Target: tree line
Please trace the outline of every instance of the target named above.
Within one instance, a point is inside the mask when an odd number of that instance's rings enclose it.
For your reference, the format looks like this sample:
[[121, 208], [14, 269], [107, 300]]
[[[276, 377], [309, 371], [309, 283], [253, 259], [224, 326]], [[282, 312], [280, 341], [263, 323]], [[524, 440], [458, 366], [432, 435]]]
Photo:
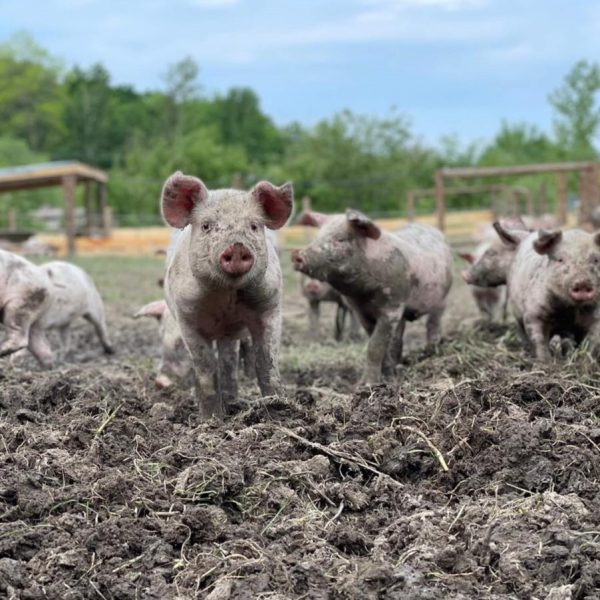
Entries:
[[[600, 66], [584, 60], [575, 64], [559, 87], [547, 96], [554, 113], [554, 129], [549, 134], [528, 123], [504, 123], [490, 141], [464, 144], [455, 136], [443, 137], [438, 145], [425, 144], [412, 127], [409, 118], [393, 108], [383, 116], [360, 115], [346, 109], [310, 127], [295, 122], [280, 127], [261, 109], [259, 97], [252, 89], [238, 86], [223, 93], [207, 94], [202, 90], [198, 63], [188, 57], [172, 65], [164, 77], [163, 88], [139, 93], [132, 86], [114, 84], [104, 65], [68, 68], [23, 32], [0, 45], [0, 167], [53, 160], [76, 159], [109, 171], [108, 200], [122, 224], [139, 224], [144, 216], [158, 221], [158, 196], [164, 178], [176, 169], [200, 175], [209, 187], [229, 187], [235, 174], [244, 188], [265, 177], [277, 183], [292, 179], [298, 197], [309, 195], [319, 210], [335, 211], [351, 205], [373, 214], [399, 213], [409, 189], [431, 187], [434, 170], [442, 166], [475, 165], [502, 165], [597, 158], [595, 144], [600, 125], [600, 109], [596, 101], [600, 85]], [[59, 202], [60, 191], [20, 192], [19, 205], [26, 206]], [[459, 196], [452, 199], [456, 207], [483, 200]], [[537, 183], [525, 177], [517, 184], [533, 186]]]

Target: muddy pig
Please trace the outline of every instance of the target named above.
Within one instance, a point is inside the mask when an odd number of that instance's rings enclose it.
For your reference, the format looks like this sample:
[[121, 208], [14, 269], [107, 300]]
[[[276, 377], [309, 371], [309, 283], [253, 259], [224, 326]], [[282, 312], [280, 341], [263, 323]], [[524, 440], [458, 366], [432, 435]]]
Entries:
[[536, 357], [543, 360], [550, 359], [549, 341], [555, 336], [565, 339], [571, 339], [578, 343], [589, 336], [593, 350], [597, 352], [600, 323], [600, 233], [592, 234], [577, 229], [564, 231], [512, 232], [504, 229], [498, 222], [495, 226], [504, 241], [517, 248], [508, 275], [508, 285], [510, 304], [522, 335], [533, 345]]
[[347, 298], [369, 336], [365, 379], [370, 382], [379, 381], [382, 374], [391, 373], [401, 357], [405, 323], [427, 314], [427, 343], [433, 343], [438, 335], [447, 294], [451, 285], [451, 251], [440, 231], [427, 226], [412, 224], [392, 233], [384, 232], [368, 217], [356, 210], [348, 209], [345, 214], [329, 215], [314, 212], [306, 213], [299, 219], [302, 224], [320, 227], [318, 235], [306, 249], [293, 251], [292, 259], [295, 270], [328, 283]]
[[51, 366], [53, 358], [51, 349], [43, 328], [40, 323], [40, 319], [50, 305], [49, 282], [46, 274], [27, 260], [9, 251], [0, 250], [0, 321], [4, 326], [7, 335], [0, 347], [0, 357], [16, 353], [23, 349], [27, 348], [44, 368]]
[[[503, 242], [493, 226], [489, 238], [479, 244], [473, 253], [463, 253], [459, 255], [471, 265], [468, 270], [464, 270], [460, 273], [464, 281], [469, 284], [473, 296], [482, 316], [490, 320], [493, 319], [498, 305], [502, 303], [503, 308], [502, 315], [504, 320], [506, 316], [507, 293], [505, 287], [510, 266], [516, 250], [516, 246]], [[522, 219], [518, 218], [503, 218], [500, 222], [503, 228], [510, 231], [523, 231], [528, 233], [531, 231], [525, 224]]]
[[8, 332], [8, 337], [0, 348], [0, 356], [7, 356], [27, 347], [42, 366], [50, 367], [54, 359], [46, 334], [49, 329], [57, 329], [61, 338], [63, 355], [69, 349], [69, 328], [73, 320], [81, 316], [92, 323], [105, 351], [111, 354], [113, 350], [108, 339], [102, 301], [92, 281], [86, 273], [79, 268], [66, 262], [56, 261], [38, 266], [12, 253], [0, 251], [0, 306], [2, 310], [2, 321]]
[[[165, 290], [167, 303], [180, 329], [183, 340], [191, 356], [196, 378], [196, 388], [202, 414], [206, 417], [223, 415], [226, 401], [237, 397], [236, 356], [236, 341], [247, 329], [252, 339], [257, 379], [263, 396], [280, 394], [282, 390], [278, 363], [281, 328], [282, 275], [276, 248], [266, 239], [265, 228], [278, 229], [285, 225], [293, 210], [293, 190], [290, 183], [279, 187], [265, 181], [259, 182], [249, 191], [226, 189], [209, 191], [200, 179], [177, 172], [166, 181], [162, 191], [161, 208], [163, 217], [170, 226], [182, 230], [173, 240], [168, 252]], [[217, 361], [212, 351], [211, 343], [214, 339], [217, 346]], [[218, 386], [214, 384], [214, 373], [218, 371]]]
[[61, 351], [63, 358], [68, 351], [70, 343], [70, 326], [75, 319], [82, 317], [92, 324], [105, 353], [112, 354], [114, 350], [108, 336], [103, 302], [93, 280], [80, 268], [72, 264], [62, 261], [53, 261], [37, 267], [48, 277], [50, 303], [48, 308], [42, 315], [39, 322], [44, 330], [54, 329], [58, 331], [62, 345]]
[[320, 334], [320, 303], [325, 302], [336, 304], [335, 326], [334, 337], [336, 341], [341, 341], [344, 331], [346, 319], [349, 315], [350, 321], [350, 337], [355, 338], [357, 334], [358, 324], [353, 311], [349, 307], [347, 302], [340, 293], [327, 283], [302, 275], [300, 282], [302, 295], [306, 298], [308, 305], [309, 326], [311, 332], [314, 337], [318, 338]]
[[157, 319], [159, 323], [159, 330], [161, 341], [161, 353], [158, 368], [158, 374], [155, 379], [156, 388], [162, 389], [171, 386], [173, 382], [173, 378], [185, 382], [192, 370], [190, 357], [184, 345], [177, 323], [168, 308], [165, 300], [157, 300], [143, 306], [134, 316], [135, 318], [144, 317], [152, 317]]

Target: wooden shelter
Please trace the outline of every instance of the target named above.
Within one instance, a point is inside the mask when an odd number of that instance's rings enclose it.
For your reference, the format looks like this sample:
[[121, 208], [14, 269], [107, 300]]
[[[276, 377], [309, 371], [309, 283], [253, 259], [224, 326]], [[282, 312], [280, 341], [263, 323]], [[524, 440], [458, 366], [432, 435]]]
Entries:
[[59, 161], [4, 168], [0, 168], [0, 193], [54, 186], [62, 186], [64, 194], [64, 219], [68, 254], [74, 254], [76, 250], [75, 237], [76, 233], [75, 222], [75, 192], [78, 184], [83, 183], [85, 187], [85, 228], [88, 235], [92, 233], [94, 221], [94, 210], [93, 187], [96, 192], [96, 205], [100, 218], [102, 236], [110, 235], [110, 216], [106, 201], [106, 185], [108, 177], [105, 172], [77, 161]]
[[438, 227], [443, 231], [445, 227], [445, 197], [447, 193], [446, 183], [447, 179], [473, 179], [497, 177], [548, 174], [556, 174], [557, 202], [556, 210], [558, 219], [562, 223], [566, 222], [567, 210], [567, 175], [571, 172], [579, 173], [579, 194], [580, 198], [579, 221], [583, 222], [589, 219], [590, 214], [594, 207], [598, 205], [600, 197], [598, 163], [587, 161], [585, 162], [573, 162], [520, 165], [508, 167], [482, 167], [446, 168], [439, 170], [435, 173], [435, 189], [436, 207]]

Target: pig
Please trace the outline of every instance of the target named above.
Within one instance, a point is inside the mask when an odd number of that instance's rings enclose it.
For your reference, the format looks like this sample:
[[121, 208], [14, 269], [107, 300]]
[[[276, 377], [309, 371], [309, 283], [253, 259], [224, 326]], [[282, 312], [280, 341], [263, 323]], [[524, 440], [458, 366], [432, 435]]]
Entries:
[[508, 274], [508, 288], [511, 307], [523, 338], [533, 345], [536, 358], [545, 361], [551, 357], [550, 342], [556, 336], [579, 343], [587, 336], [591, 339], [596, 354], [600, 324], [600, 233], [593, 234], [577, 229], [564, 231], [558, 230], [551, 231], [541, 230], [533, 233], [505, 230], [499, 222], [494, 226], [506, 244], [517, 249]]
[[306, 298], [308, 305], [309, 326], [312, 334], [317, 338], [320, 333], [320, 305], [323, 301], [337, 304], [336, 311], [334, 337], [336, 341], [341, 341], [345, 325], [346, 318], [349, 313], [351, 323], [350, 326], [350, 337], [356, 337], [358, 327], [358, 323], [354, 314], [341, 294], [335, 290], [332, 286], [325, 282], [302, 275], [300, 281], [302, 295]]
[[[220, 417], [224, 414], [226, 405], [237, 397], [236, 354], [236, 340], [248, 331], [252, 339], [257, 381], [263, 396], [283, 394], [278, 363], [281, 330], [282, 276], [277, 250], [266, 238], [265, 228], [276, 230], [284, 226], [293, 211], [293, 189], [290, 182], [278, 187], [266, 181], [259, 182], [249, 191], [223, 189], [210, 191], [200, 179], [177, 172], [165, 181], [161, 197], [161, 212], [166, 223], [181, 232], [173, 237], [167, 256], [167, 267], [164, 285], [167, 304], [179, 327], [183, 341], [191, 357], [196, 379], [196, 390], [202, 417]], [[217, 347], [217, 360], [210, 345], [214, 341]], [[218, 372], [217, 386], [213, 376]]]
[[67, 354], [70, 344], [70, 326], [75, 319], [82, 317], [91, 323], [100, 342], [106, 354], [113, 354], [114, 350], [108, 335], [103, 301], [93, 281], [87, 273], [75, 265], [62, 261], [53, 261], [37, 267], [48, 277], [50, 302], [48, 309], [42, 314], [39, 322], [44, 330], [56, 329], [59, 334], [62, 346], [61, 350], [63, 357]]
[[145, 305], [135, 313], [134, 318], [149, 317], [157, 319], [159, 323], [161, 342], [161, 355], [158, 367], [158, 374], [155, 379], [156, 388], [163, 389], [173, 384], [173, 377], [185, 382], [191, 372], [192, 368], [190, 357], [184, 345], [178, 325], [167, 305], [165, 300], [156, 300]]
[[53, 360], [53, 355], [43, 327], [41, 326], [40, 319], [48, 309], [50, 304], [49, 282], [46, 274], [29, 261], [9, 251], [0, 250], [0, 321], [3, 325], [7, 334], [6, 338], [0, 346], [0, 357], [9, 356], [27, 348], [43, 367], [51, 367]]
[[392, 233], [383, 231], [363, 213], [353, 209], [347, 209], [345, 214], [329, 215], [313, 212], [303, 214], [300, 223], [320, 227], [315, 240], [304, 249], [291, 252], [294, 269], [314, 278], [327, 282], [346, 298], [370, 337], [367, 349], [367, 362], [364, 380], [371, 383], [392, 372], [401, 358], [405, 323], [427, 314], [427, 340], [430, 345], [437, 339], [448, 292], [452, 283], [451, 266], [451, 251], [441, 232], [429, 226], [412, 224]]
[[0, 251], [0, 304], [3, 324], [8, 331], [7, 338], [0, 348], [0, 356], [15, 354], [27, 347], [44, 368], [52, 367], [54, 357], [45, 332], [51, 329], [57, 329], [61, 338], [63, 354], [68, 350], [70, 324], [76, 318], [82, 316], [92, 323], [105, 351], [109, 354], [113, 352], [107, 333], [102, 301], [92, 281], [86, 273], [74, 265], [60, 261], [56, 261], [38, 266], [21, 257], [9, 252]]
[[[483, 317], [492, 320], [497, 306], [502, 302], [503, 307], [502, 314], [504, 321], [506, 317], [507, 294], [505, 288], [509, 268], [515, 253], [516, 247], [505, 244], [498, 236], [496, 231], [493, 227], [490, 239], [483, 241], [478, 245], [473, 253], [460, 253], [461, 258], [470, 263], [470, 268], [461, 272], [462, 277], [466, 283], [470, 285], [472, 294]], [[521, 218], [503, 218], [500, 222], [506, 230], [531, 232]]]

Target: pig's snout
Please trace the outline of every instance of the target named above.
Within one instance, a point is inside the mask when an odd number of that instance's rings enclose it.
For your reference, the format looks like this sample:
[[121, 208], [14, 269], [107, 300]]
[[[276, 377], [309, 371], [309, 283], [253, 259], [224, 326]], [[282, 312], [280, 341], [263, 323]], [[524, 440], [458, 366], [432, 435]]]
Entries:
[[313, 294], [318, 294], [321, 290], [321, 286], [320, 282], [313, 280], [311, 280], [305, 284], [305, 289], [308, 293]]
[[227, 274], [235, 276], [240, 276], [250, 271], [254, 263], [254, 257], [250, 250], [241, 243], [235, 243], [226, 248], [222, 253], [220, 257], [220, 261], [221, 269]]
[[472, 282], [472, 278], [468, 270], [462, 270], [461, 273], [461, 275], [463, 279], [467, 284], [471, 284]]
[[570, 297], [576, 302], [587, 302], [593, 300], [596, 295], [596, 290], [593, 284], [589, 281], [579, 281], [572, 285], [569, 291]]
[[297, 249], [292, 251], [291, 257], [294, 270], [301, 271], [305, 264], [305, 261], [301, 250]]

